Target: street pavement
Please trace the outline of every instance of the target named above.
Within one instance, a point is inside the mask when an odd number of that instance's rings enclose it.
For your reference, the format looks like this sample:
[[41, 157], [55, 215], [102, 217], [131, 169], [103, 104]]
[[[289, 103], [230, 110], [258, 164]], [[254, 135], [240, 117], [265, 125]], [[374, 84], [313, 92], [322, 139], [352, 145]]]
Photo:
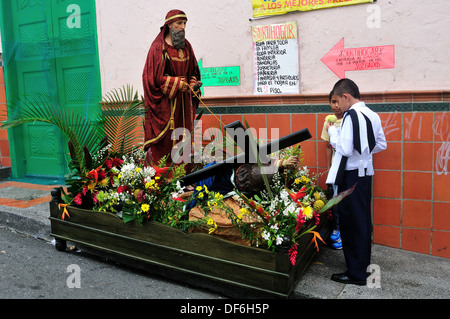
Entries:
[[156, 276], [152, 276], [142, 271], [122, 266], [114, 262], [91, 256], [79, 251], [68, 249], [65, 253], [58, 252], [48, 241], [38, 240], [31, 236], [15, 232], [5, 228], [0, 228], [0, 299], [120, 299], [212, 299], [223, 298], [222, 296], [178, 283], [165, 280]]
[[[162, 278], [154, 276], [92, 256], [83, 252], [71, 251], [60, 253], [51, 245], [49, 213], [50, 190], [55, 186], [30, 184], [5, 181], [0, 186], [0, 298], [85, 298], [89, 299], [118, 298], [171, 298], [189, 298], [198, 299], [225, 298], [218, 293], [194, 288]], [[374, 245], [372, 253], [374, 280], [367, 286], [356, 286], [337, 283], [330, 280], [331, 274], [345, 272], [345, 263], [342, 251], [336, 251], [323, 246], [293, 291], [291, 298], [300, 299], [450, 299], [450, 260], [378, 245]], [[81, 289], [68, 289], [66, 283], [68, 276], [67, 267], [72, 264], [79, 265], [87, 284]], [[136, 287], [136, 292], [124, 295], [120, 294], [124, 286]], [[14, 275], [8, 271], [15, 263], [21, 272]], [[43, 273], [52, 275], [47, 278]], [[96, 274], [105, 273], [103, 277]]]

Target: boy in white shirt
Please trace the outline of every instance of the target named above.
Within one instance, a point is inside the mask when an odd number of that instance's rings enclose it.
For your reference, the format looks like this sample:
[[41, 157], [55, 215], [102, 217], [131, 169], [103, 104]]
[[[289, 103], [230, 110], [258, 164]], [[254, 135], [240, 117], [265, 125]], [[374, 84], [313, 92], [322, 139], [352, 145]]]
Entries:
[[367, 269], [370, 264], [371, 254], [372, 225], [371, 210], [372, 188], [372, 178], [374, 174], [372, 155], [387, 148], [386, 140], [379, 116], [360, 101], [360, 94], [358, 86], [352, 81], [348, 79], [343, 79], [337, 82], [332, 92], [332, 103], [336, 103], [345, 114], [339, 131], [333, 124], [327, 124], [331, 145], [337, 150], [328, 175], [327, 184], [337, 184], [339, 194], [357, 184], [352, 194], [343, 200], [339, 205], [339, 223], [347, 269], [345, 273], [333, 274], [331, 279], [337, 282], [360, 285], [366, 285]]

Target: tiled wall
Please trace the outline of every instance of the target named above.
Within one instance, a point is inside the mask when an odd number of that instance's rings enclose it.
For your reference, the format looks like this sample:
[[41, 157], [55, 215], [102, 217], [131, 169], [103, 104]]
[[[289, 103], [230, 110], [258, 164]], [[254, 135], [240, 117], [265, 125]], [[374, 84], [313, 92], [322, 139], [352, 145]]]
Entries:
[[[11, 165], [10, 153], [8, 139], [8, 134], [6, 130], [0, 130], [0, 166], [6, 166], [10, 167]], [[7, 119], [6, 112], [6, 100], [5, 85], [4, 78], [3, 67], [0, 67], [0, 123]]]
[[[374, 156], [376, 174], [374, 178], [373, 201], [374, 243], [421, 253], [450, 258], [450, 175], [447, 173], [450, 169], [450, 94], [446, 92], [400, 92], [385, 94], [373, 93], [363, 95], [363, 100], [380, 115], [388, 142], [388, 150]], [[313, 136], [311, 140], [302, 143], [305, 165], [320, 174], [320, 183], [323, 188], [326, 177], [325, 142], [319, 139], [326, 115], [330, 114], [330, 107], [326, 104], [328, 96], [316, 96], [254, 97], [209, 98], [205, 99], [208, 107], [226, 124], [236, 120], [245, 121], [254, 129], [278, 127], [282, 136], [307, 127]], [[203, 118], [203, 129], [209, 126], [217, 127], [219, 122], [216, 118], [206, 112]]]

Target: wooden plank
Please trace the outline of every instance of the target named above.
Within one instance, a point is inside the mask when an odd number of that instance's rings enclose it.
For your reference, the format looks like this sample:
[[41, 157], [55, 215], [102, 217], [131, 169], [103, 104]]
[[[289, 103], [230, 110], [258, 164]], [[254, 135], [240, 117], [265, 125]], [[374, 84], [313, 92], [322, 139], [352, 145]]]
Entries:
[[[315, 254], [315, 246], [311, 241], [312, 235], [303, 236], [299, 244], [299, 257], [296, 265], [292, 267], [287, 252], [273, 252], [263, 249], [245, 246], [206, 234], [198, 233], [188, 234], [168, 226], [154, 223], [147, 223], [141, 226], [136, 222], [125, 224], [122, 219], [113, 214], [107, 213], [101, 213], [68, 207], [70, 218], [61, 221], [62, 211], [55, 202], [51, 202], [50, 208], [52, 236], [58, 239], [78, 243], [96, 250], [122, 257], [130, 261], [132, 266], [133, 261], [144, 262], [148, 265], [203, 278], [219, 283], [241, 287], [247, 289], [280, 297], [288, 297], [303, 273], [307, 268]], [[319, 228], [327, 226], [328, 219], [324, 217]]]
[[100, 250], [137, 260], [179, 271], [203, 277], [212, 280], [259, 290], [273, 294], [286, 295], [289, 289], [290, 278], [288, 274], [251, 266], [241, 263], [233, 262], [166, 246], [140, 240], [73, 223], [52, 220], [52, 236], [84, 245]]

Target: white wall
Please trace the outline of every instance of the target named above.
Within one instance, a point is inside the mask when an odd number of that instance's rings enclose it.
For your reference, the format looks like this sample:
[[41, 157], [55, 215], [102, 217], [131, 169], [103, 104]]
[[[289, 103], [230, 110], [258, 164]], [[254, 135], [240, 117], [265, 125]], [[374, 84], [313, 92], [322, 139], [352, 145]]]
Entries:
[[205, 67], [241, 65], [241, 87], [205, 87], [205, 96], [253, 95], [253, 60], [251, 26], [296, 21], [299, 29], [299, 53], [301, 84], [301, 93], [328, 93], [339, 78], [320, 61], [344, 36], [346, 48], [390, 45], [396, 45], [396, 69], [347, 72], [346, 76], [356, 81], [363, 92], [387, 91], [450, 90], [450, 37], [446, 34], [450, 28], [450, 0], [425, 1], [421, 0], [400, 0], [378, 1], [381, 17], [381, 28], [369, 28], [367, 22], [372, 13], [367, 11], [369, 4], [357, 5], [277, 16], [250, 21], [252, 14], [252, 0], [232, 0], [224, 1], [194, 0], [189, 2], [178, 0], [167, 0], [163, 2], [152, 0], [97, 0], [98, 37], [103, 91], [107, 92], [128, 83], [132, 84], [142, 94], [141, 75], [149, 47], [163, 24], [166, 13], [172, 9], [183, 9], [188, 17], [187, 39], [192, 43], [198, 60], [203, 59]]

